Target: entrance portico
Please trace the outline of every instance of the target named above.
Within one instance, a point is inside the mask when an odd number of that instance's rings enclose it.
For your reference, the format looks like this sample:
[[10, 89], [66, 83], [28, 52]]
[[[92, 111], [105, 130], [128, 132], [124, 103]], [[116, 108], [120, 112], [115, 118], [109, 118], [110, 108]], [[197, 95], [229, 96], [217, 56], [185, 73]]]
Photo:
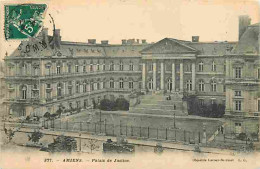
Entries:
[[[166, 38], [145, 49], [142, 52], [141, 50], [143, 63], [142, 76], [142, 91], [156, 91], [160, 90], [164, 92], [179, 92], [183, 93], [185, 91], [191, 92], [195, 91], [196, 85], [195, 87], [196, 76], [195, 78], [196, 72], [195, 62], [196, 56], [196, 50], [180, 43], [175, 40], [169, 39]], [[189, 85], [184, 85], [188, 82], [191, 83], [191, 87], [186, 87]], [[151, 88], [151, 82], [154, 83]], [[187, 70], [184, 70], [184, 67], [187, 68]], [[148, 85], [147, 80], [150, 80]], [[158, 49], [162, 50], [158, 52]]]

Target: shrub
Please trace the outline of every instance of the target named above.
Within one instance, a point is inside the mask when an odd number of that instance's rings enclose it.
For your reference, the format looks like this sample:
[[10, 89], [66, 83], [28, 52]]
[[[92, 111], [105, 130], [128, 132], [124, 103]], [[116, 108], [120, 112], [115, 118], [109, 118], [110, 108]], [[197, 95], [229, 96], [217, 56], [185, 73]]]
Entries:
[[77, 150], [77, 143], [75, 139], [71, 137], [67, 136], [60, 135], [62, 136], [58, 136], [55, 140], [54, 138], [54, 142], [48, 145], [48, 150], [51, 152], [72, 152]]
[[118, 98], [117, 100], [116, 98], [115, 106], [116, 104], [116, 109], [119, 110], [129, 110], [129, 103], [126, 99], [122, 98]]
[[29, 137], [28, 140], [33, 142], [34, 143], [38, 143], [41, 138], [43, 137], [43, 133], [42, 133], [38, 131], [35, 131], [30, 135], [27, 136]]
[[48, 112], [46, 112], [43, 117], [48, 118], [52, 117], [50, 116], [52, 115]]
[[240, 133], [237, 137], [237, 139], [244, 141], [248, 138], [247, 137], [246, 133]]

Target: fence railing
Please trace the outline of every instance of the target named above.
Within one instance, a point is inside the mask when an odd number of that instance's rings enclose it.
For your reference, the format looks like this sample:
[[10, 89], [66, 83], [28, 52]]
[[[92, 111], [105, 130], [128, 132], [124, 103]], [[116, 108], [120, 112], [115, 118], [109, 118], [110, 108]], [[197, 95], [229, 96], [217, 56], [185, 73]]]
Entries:
[[160, 140], [160, 141], [164, 140], [176, 142], [182, 142], [192, 144], [198, 144], [202, 142], [203, 132], [193, 132], [180, 129], [168, 128], [158, 128], [138, 126], [125, 125], [121, 125], [107, 124], [105, 121], [93, 123], [87, 122], [76, 122], [57, 120], [50, 120], [42, 122], [42, 127], [46, 129], [51, 129], [55, 131], [62, 131], [86, 133], [95, 134], [99, 134], [116, 137], [117, 136], [123, 136], [127, 138], [144, 139]]

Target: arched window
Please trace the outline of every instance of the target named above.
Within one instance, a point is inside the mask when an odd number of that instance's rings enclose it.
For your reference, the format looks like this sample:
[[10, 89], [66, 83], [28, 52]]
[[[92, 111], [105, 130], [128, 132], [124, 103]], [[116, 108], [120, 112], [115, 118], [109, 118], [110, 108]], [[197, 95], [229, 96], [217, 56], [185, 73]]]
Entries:
[[76, 83], [76, 93], [79, 93], [80, 91], [80, 82], [78, 80]]
[[60, 97], [62, 96], [62, 85], [63, 84], [59, 83], [57, 85], [57, 96]]
[[199, 91], [203, 92], [204, 90], [204, 85], [205, 85], [203, 80], [200, 80], [199, 83]]
[[199, 63], [199, 71], [202, 72], [203, 72], [203, 67], [204, 69], [203, 65], [204, 65], [202, 61]]
[[216, 65], [214, 61], [212, 63], [212, 71], [216, 71]]
[[120, 89], [124, 88], [124, 82], [123, 78], [120, 78], [119, 81], [119, 87]]
[[192, 81], [190, 80], [188, 80], [186, 84], [186, 87], [188, 91], [191, 91], [192, 89]]
[[132, 63], [130, 60], [129, 69], [131, 71], [135, 70], [134, 69], [133, 61]]
[[22, 99], [27, 99], [27, 87], [26, 86], [22, 86]]
[[100, 90], [100, 82], [97, 82], [97, 90]]
[[120, 61], [119, 66], [120, 67], [120, 71], [123, 71], [124, 70], [124, 66], [122, 61]]
[[172, 83], [171, 79], [168, 79], [167, 82], [167, 90], [171, 91], [172, 89]]
[[110, 81], [110, 88], [114, 88], [114, 79], [111, 78]]
[[33, 85], [32, 94], [33, 99], [34, 98], [38, 98], [39, 94], [39, 92], [37, 84], [35, 84]]
[[211, 90], [214, 92], [216, 92], [216, 89], [217, 85], [215, 81], [212, 81], [211, 84]]

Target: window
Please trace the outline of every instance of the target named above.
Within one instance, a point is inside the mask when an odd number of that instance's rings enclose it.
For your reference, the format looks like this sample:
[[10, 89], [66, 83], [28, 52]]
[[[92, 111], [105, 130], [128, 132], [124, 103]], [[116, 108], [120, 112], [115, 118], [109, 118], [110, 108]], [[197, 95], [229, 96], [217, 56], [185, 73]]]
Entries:
[[87, 92], [87, 86], [86, 82], [83, 82], [83, 91], [84, 93]]
[[257, 73], [257, 78], [260, 79], [260, 68], [258, 68]]
[[204, 82], [205, 81], [201, 80], [199, 82], [199, 91], [204, 92]]
[[105, 68], [105, 62], [103, 65], [103, 71], [107, 70]]
[[71, 73], [71, 65], [68, 65], [68, 73]]
[[212, 81], [211, 86], [211, 91], [216, 92], [216, 89], [217, 85], [215, 81]]
[[241, 111], [241, 101], [235, 101], [235, 110], [237, 111]]
[[75, 72], [78, 73], [79, 71], [79, 66], [77, 65], [75, 65]]
[[260, 100], [258, 100], [258, 112], [260, 112]]
[[84, 105], [84, 109], [86, 109], [88, 105], [88, 101], [89, 100], [85, 99], [83, 105], [84, 103], [83, 107]]
[[90, 87], [91, 85], [91, 91], [94, 91], [94, 83], [92, 81]]
[[62, 73], [61, 72], [61, 68], [59, 64], [56, 68], [57, 75], [58, 74]]
[[100, 84], [101, 83], [97, 82], [97, 90], [100, 90]]
[[86, 67], [87, 66], [83, 65], [83, 73], [87, 72], [86, 71]]
[[226, 92], [226, 87], [227, 86], [223, 85], [223, 92]]
[[107, 82], [103, 81], [103, 88], [106, 88], [106, 83]]
[[133, 89], [133, 81], [131, 81], [133, 80], [129, 81], [129, 89]]
[[80, 83], [78, 82], [76, 82], [76, 93], [79, 93], [80, 91]]
[[49, 89], [51, 88], [51, 84], [46, 84], [46, 88]]
[[153, 71], [153, 63], [150, 63], [149, 66], [149, 71]]
[[27, 99], [27, 88], [28, 87], [24, 86], [22, 88], [22, 99]]
[[122, 71], [124, 70], [124, 66], [122, 61], [120, 61], [119, 67], [121, 72]]
[[235, 78], [241, 78], [241, 67], [236, 67], [235, 70]]
[[203, 72], [203, 64], [202, 60], [199, 64], [199, 71], [202, 72]]
[[202, 106], [204, 105], [204, 99], [199, 99], [199, 105]]
[[216, 99], [214, 98], [211, 99], [211, 104], [216, 104]]
[[216, 71], [216, 65], [214, 61], [212, 63], [212, 71]]
[[93, 69], [93, 64], [91, 62], [90, 66], [90, 70], [92, 73]]
[[132, 71], [134, 70], [133, 62], [130, 62], [129, 66], [129, 70]]
[[114, 80], [112, 79], [110, 79], [110, 88], [114, 88]]
[[80, 106], [81, 102], [79, 101], [76, 102], [77, 109], [80, 109]]
[[114, 71], [114, 64], [112, 60], [110, 63], [110, 71]]
[[149, 83], [148, 84], [149, 91], [150, 90], [154, 89], [153, 88], [153, 79], [150, 79]]
[[97, 71], [100, 71], [100, 66], [101, 65], [97, 64]]
[[62, 96], [62, 85], [63, 84], [59, 83], [57, 85], [57, 96], [60, 97]]
[[191, 64], [187, 64], [186, 66], [186, 70], [187, 72], [191, 72], [192, 71], [192, 67]]
[[224, 62], [224, 74], [226, 71], [226, 64]]
[[235, 96], [241, 96], [241, 91], [235, 91]]
[[120, 78], [119, 81], [119, 87], [120, 89], [124, 88], [124, 83], [123, 78]]
[[168, 79], [167, 82], [167, 90], [171, 91], [172, 89], [172, 83], [171, 79]]
[[188, 80], [186, 84], [187, 86], [186, 87], [188, 91], [191, 91], [192, 89], [192, 84], [191, 80]]

